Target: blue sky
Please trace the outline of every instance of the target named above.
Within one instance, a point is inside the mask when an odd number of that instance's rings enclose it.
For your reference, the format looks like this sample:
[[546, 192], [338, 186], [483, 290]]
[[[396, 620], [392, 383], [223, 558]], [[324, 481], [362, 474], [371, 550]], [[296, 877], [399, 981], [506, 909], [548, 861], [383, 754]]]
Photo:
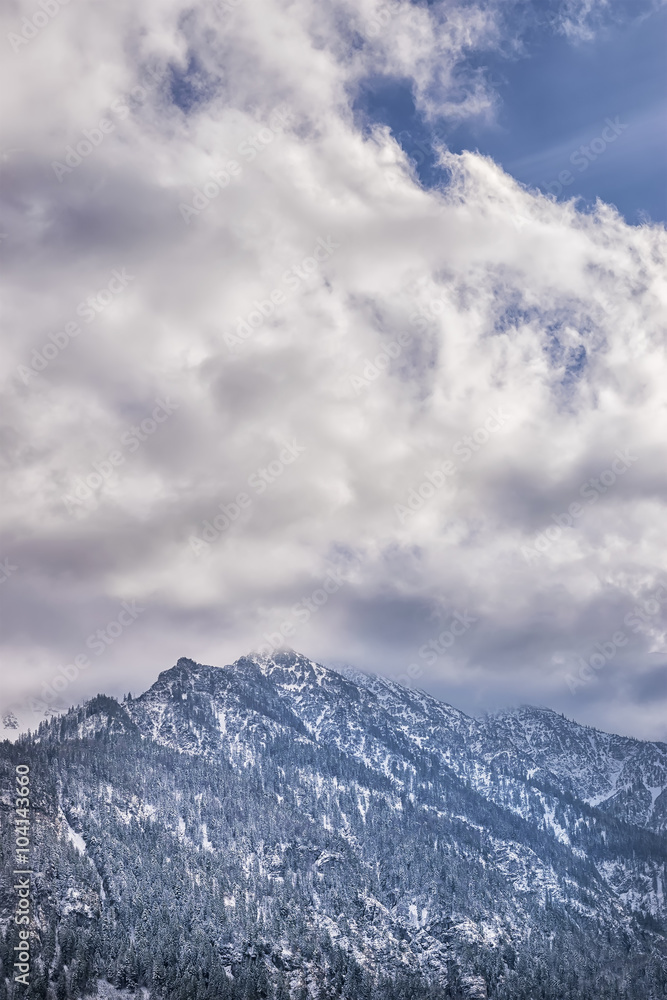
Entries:
[[[468, 61], [467, 70], [482, 70], [497, 94], [498, 104], [493, 119], [425, 123], [416, 111], [409, 82], [388, 78], [366, 80], [357, 101], [358, 111], [372, 121], [388, 124], [408, 154], [415, 159], [421, 181], [429, 186], [444, 179], [430, 151], [435, 130], [453, 152], [476, 150], [490, 156], [515, 178], [530, 186], [550, 191], [562, 200], [575, 196], [583, 199], [582, 206], [592, 204], [597, 197], [616, 206], [630, 224], [648, 219], [667, 222], [666, 174], [667, 156], [667, 95], [665, 63], [667, 36], [667, 8], [663, 7], [648, 15], [631, 17], [597, 31], [591, 41], [571, 40], [542, 23], [533, 25], [523, 36], [523, 54], [509, 58], [497, 53], [477, 54]], [[562, 171], [569, 171], [564, 185], [557, 180]], [[609, 130], [607, 120], [617, 123], [616, 133]], [[583, 146], [590, 148], [590, 154], [576, 153]]]

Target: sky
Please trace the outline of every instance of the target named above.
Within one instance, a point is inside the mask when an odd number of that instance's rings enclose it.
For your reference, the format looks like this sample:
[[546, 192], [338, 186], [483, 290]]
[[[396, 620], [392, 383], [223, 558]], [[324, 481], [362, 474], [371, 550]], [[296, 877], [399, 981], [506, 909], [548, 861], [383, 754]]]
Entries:
[[[529, 8], [531, 16], [523, 28], [521, 43], [510, 55], [505, 49], [484, 51], [466, 60], [492, 87], [491, 113], [460, 117], [452, 113], [426, 120], [415, 107], [411, 78], [389, 78], [379, 73], [364, 81], [356, 105], [369, 121], [390, 124], [394, 137], [412, 160], [423, 184], [434, 187], [446, 179], [438, 167], [436, 146], [443, 141], [455, 154], [474, 149], [490, 157], [521, 183], [564, 200], [576, 197], [589, 211], [597, 198], [614, 205], [629, 223], [667, 222], [665, 167], [667, 160], [667, 126], [665, 45], [667, 41], [667, 7], [634, 2], [628, 10], [618, 3], [606, 10], [612, 16], [596, 23], [596, 30], [556, 31], [542, 3]], [[569, 174], [564, 183], [557, 179], [564, 170]], [[617, 125], [609, 133], [608, 119]]]
[[33, 728], [43, 714], [100, 693], [140, 693], [181, 656], [221, 666], [248, 652], [290, 646], [325, 664], [346, 663], [418, 687], [472, 714], [524, 703], [545, 705], [591, 726], [648, 739], [667, 739], [667, 629], [665, 257], [665, 3], [606, 0], [443, 0], [439, 3], [241, 0], [53, 4], [48, 10], [11, 0], [1, 14], [5, 47], [0, 172], [3, 333], [0, 438], [3, 486], [0, 534], [0, 640], [3, 666], [2, 708]]

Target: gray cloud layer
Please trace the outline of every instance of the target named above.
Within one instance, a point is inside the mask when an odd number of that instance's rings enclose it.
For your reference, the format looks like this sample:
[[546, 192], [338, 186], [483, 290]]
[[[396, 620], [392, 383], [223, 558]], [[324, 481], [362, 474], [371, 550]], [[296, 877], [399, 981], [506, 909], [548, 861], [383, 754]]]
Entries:
[[[5, 483], [0, 544], [4, 685], [7, 706], [39, 691], [79, 655], [88, 659], [61, 693], [63, 704], [100, 691], [138, 691], [181, 654], [209, 663], [226, 663], [285, 629], [287, 643], [320, 660], [341, 659], [415, 683], [472, 712], [522, 700], [544, 703], [603, 728], [665, 739], [665, 533], [665, 231], [657, 226], [632, 227], [602, 203], [590, 216], [522, 188], [484, 156], [441, 154], [453, 180], [445, 193], [423, 191], [387, 130], [360, 133], [349, 107], [358, 80], [377, 72], [411, 77], [423, 113], [492, 114], [494, 97], [479, 76], [465, 73], [463, 56], [471, 50], [514, 45], [497, 5], [283, 4], [270, 0], [189, 7], [174, 3], [65, 6], [6, 60], [2, 178], [5, 346], [1, 450]], [[559, 29], [585, 38], [598, 5], [569, 2], [560, 9]], [[22, 30], [23, 8], [10, 5], [3, 15], [4, 37]]]

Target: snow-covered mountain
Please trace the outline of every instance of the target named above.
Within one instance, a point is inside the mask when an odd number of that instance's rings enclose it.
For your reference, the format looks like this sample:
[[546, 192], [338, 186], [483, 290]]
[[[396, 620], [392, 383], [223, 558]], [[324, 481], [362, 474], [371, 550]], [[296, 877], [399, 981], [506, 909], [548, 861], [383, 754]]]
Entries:
[[[203, 666], [183, 657], [139, 697], [121, 702], [102, 696], [42, 726], [37, 734], [3, 746], [2, 766], [29, 757], [39, 778], [35, 892], [40, 902], [42, 970], [66, 996], [78, 996], [99, 978], [121, 988], [143, 986], [154, 996], [198, 1000], [229, 997], [334, 998], [498, 997], [508, 1000], [666, 997], [667, 746], [601, 733], [544, 709], [526, 707], [477, 720], [429, 696], [373, 675], [328, 669], [291, 650], [266, 657], [251, 654], [226, 667]], [[48, 885], [47, 871], [56, 863], [69, 873], [63, 885]], [[69, 952], [63, 945], [75, 924], [87, 943]]]
[[667, 745], [608, 734], [577, 724], [552, 711], [526, 706], [477, 720], [429, 696], [377, 676], [354, 673], [355, 680], [317, 664], [291, 650], [268, 657], [250, 655], [225, 668], [204, 667], [182, 657], [173, 669], [161, 674], [156, 684], [129, 707], [131, 717], [146, 731], [147, 717], [151, 720], [150, 738], [167, 741], [179, 727], [178, 700], [164, 695], [178, 687], [184, 701], [189, 692], [207, 692], [223, 733], [232, 707], [234, 719], [248, 721], [246, 696], [259, 693], [258, 677], [266, 678], [263, 711], [265, 721], [271, 719], [271, 707], [292, 713], [292, 723], [302, 735], [335, 746], [369, 766], [387, 772], [395, 754], [432, 754], [483, 793], [491, 794], [492, 777], [500, 772], [524, 786], [544, 781], [619, 818], [663, 833], [667, 828]]
[[647, 742], [610, 734], [577, 724], [551, 711], [525, 706], [517, 710], [488, 717], [483, 724], [479, 750], [486, 759], [489, 752], [485, 743], [503, 749], [490, 752], [505, 752], [508, 758], [526, 770], [531, 778], [544, 777], [564, 791], [570, 791], [588, 804], [599, 807], [609, 814], [660, 832], [667, 831], [667, 744]]

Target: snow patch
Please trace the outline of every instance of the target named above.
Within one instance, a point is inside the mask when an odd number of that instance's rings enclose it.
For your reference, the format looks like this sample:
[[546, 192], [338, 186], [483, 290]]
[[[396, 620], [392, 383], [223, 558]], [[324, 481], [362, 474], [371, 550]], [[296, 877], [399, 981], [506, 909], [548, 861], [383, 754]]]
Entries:
[[67, 837], [80, 854], [85, 854], [86, 850], [85, 842], [81, 834], [77, 833], [69, 824], [65, 819], [65, 824]]

